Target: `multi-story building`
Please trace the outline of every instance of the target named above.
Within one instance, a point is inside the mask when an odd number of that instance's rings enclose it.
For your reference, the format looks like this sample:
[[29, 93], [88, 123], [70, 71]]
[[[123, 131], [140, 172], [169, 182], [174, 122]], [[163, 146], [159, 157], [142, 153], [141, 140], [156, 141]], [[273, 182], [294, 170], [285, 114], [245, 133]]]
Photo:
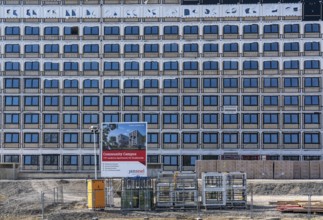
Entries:
[[94, 169], [93, 141], [97, 140], [88, 128], [106, 122], [129, 122], [148, 121], [148, 163], [163, 163], [165, 170], [192, 170], [196, 160], [218, 159], [319, 160], [322, 156], [322, 36], [321, 5], [320, 1], [267, 0], [134, 0], [2, 0], [0, 10], [0, 50], [1, 54], [0, 69], [0, 124], [1, 128], [0, 149], [0, 162], [18, 162], [22, 171], [69, 171], [81, 172]]

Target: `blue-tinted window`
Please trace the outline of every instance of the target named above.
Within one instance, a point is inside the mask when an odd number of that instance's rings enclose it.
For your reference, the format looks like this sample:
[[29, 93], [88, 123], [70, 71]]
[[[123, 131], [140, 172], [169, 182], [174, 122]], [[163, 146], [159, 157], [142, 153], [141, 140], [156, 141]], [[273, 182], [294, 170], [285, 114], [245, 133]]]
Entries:
[[44, 52], [47, 53], [59, 53], [59, 45], [57, 44], [47, 44], [45, 45], [44, 46]]
[[225, 43], [227, 44], [223, 44], [223, 52], [238, 52], [238, 44], [236, 43]]
[[78, 68], [78, 63], [76, 62], [64, 62], [64, 70], [67, 71], [78, 71], [79, 67]]
[[12, 26], [14, 27], [5, 27], [5, 35], [20, 35], [20, 27], [16, 26]]
[[305, 77], [304, 80], [304, 87], [319, 87], [320, 85], [320, 78], [318, 77]]
[[118, 44], [105, 44], [104, 47], [104, 53], [119, 53], [120, 49], [120, 45]]
[[238, 88], [238, 79], [236, 78], [224, 78], [223, 81], [223, 88]]
[[238, 62], [236, 61], [223, 61], [223, 69], [226, 70], [237, 70], [238, 68]]
[[37, 27], [25, 26], [25, 35], [39, 35], [39, 27]]
[[243, 28], [243, 33], [246, 34], [258, 34], [259, 31], [257, 30], [259, 29], [257, 24], [254, 24], [250, 25], [244, 25]]
[[291, 42], [287, 43], [284, 43], [284, 49], [285, 53], [287, 51], [299, 51], [299, 43], [297, 42]]
[[164, 96], [163, 99], [163, 105], [166, 106], [178, 106], [178, 102], [179, 100], [178, 96]]
[[278, 133], [263, 133], [263, 143], [266, 144], [278, 144]]
[[104, 70], [107, 71], [115, 71], [120, 70], [120, 66], [119, 62], [104, 62]]
[[266, 106], [278, 106], [278, 96], [263, 96], [263, 105]]
[[264, 78], [263, 80], [264, 88], [278, 88], [278, 78]]
[[145, 96], [143, 97], [144, 99], [144, 106], [158, 106], [159, 104], [159, 97], [157, 96]]
[[126, 26], [124, 29], [124, 34], [127, 35], [139, 35], [139, 26]]
[[144, 114], [144, 121], [148, 123], [149, 124], [158, 124], [159, 120], [159, 114]]
[[279, 50], [279, 43], [277, 42], [272, 42], [270, 43], [265, 43], [263, 44], [263, 48], [264, 52], [278, 52]]
[[5, 80], [4, 78], [5, 84], [5, 88], [8, 89], [15, 89], [20, 88], [20, 79], [14, 78], [6, 78]]
[[117, 79], [105, 79], [104, 82], [104, 88], [119, 88], [119, 80]]
[[226, 106], [237, 106], [238, 104], [238, 96], [234, 95], [227, 95], [223, 96], [223, 105]]
[[97, 62], [84, 62], [83, 65], [83, 71], [98, 71], [99, 69], [99, 63]]
[[294, 105], [299, 105], [299, 97], [297, 96], [284, 96], [284, 104], [285, 106]]
[[304, 136], [304, 143], [307, 144], [320, 144], [320, 134], [318, 133], [305, 133]]
[[63, 105], [66, 106], [78, 106], [78, 96], [64, 96], [63, 101]]
[[83, 28], [83, 35], [99, 35], [99, 27], [97, 26], [92, 27], [86, 26]]
[[78, 53], [79, 51], [79, 49], [78, 44], [70, 44], [68, 45], [64, 45], [64, 53]]
[[183, 114], [183, 124], [198, 124], [198, 114]]
[[258, 114], [254, 113], [251, 114], [247, 113], [248, 114], [243, 114], [243, 124], [258, 124]]
[[243, 144], [258, 144], [258, 134], [256, 133], [243, 133]]
[[156, 79], [145, 79], [144, 82], [144, 88], [158, 88], [158, 80]]
[[5, 53], [20, 53], [20, 45], [18, 44], [6, 44], [5, 47]]
[[243, 88], [258, 88], [258, 78], [243, 78]]
[[5, 70], [8, 71], [19, 71], [20, 69], [20, 63], [18, 62], [5, 62]]
[[304, 97], [304, 105], [319, 105], [320, 103], [319, 98], [320, 100], [320, 97], [316, 95], [307, 95], [305, 96]]
[[178, 88], [178, 79], [164, 79], [164, 84], [163, 88]]
[[7, 124], [19, 124], [20, 120], [20, 114], [16, 113], [5, 113], [4, 116], [5, 116], [4, 119], [4, 123]]
[[186, 61], [184, 62], [183, 63], [183, 69], [186, 70], [198, 70], [198, 62], [196, 61]]
[[203, 95], [203, 106], [218, 106], [218, 96], [214, 95]]
[[164, 44], [163, 48], [164, 52], [164, 53], [169, 52], [178, 52], [178, 44], [176, 43], [172, 43], [170, 44]]
[[218, 52], [218, 44], [208, 43], [206, 44], [204, 44], [203, 46], [203, 50], [204, 54], [206, 52]]
[[157, 26], [147, 26], [145, 27], [144, 28], [144, 34], [147, 35], [159, 35], [159, 27]]
[[139, 80], [135, 79], [128, 79], [130, 80], [125, 80], [124, 83], [124, 88], [139, 88]]
[[244, 43], [243, 46], [243, 52], [258, 52], [258, 43], [256, 42], [252, 42], [254, 43]]
[[299, 33], [299, 24], [287, 24], [285, 25], [284, 26], [284, 33]]
[[83, 88], [99, 88], [99, 80], [89, 79], [87, 79], [83, 81]]
[[243, 105], [246, 106], [258, 106], [258, 96], [256, 95], [244, 95], [243, 98]]
[[184, 34], [198, 34], [199, 30], [198, 32], [198, 26], [184, 26], [183, 31]]
[[99, 104], [99, 96], [84, 96], [83, 99], [83, 106], [98, 106]]
[[264, 61], [263, 64], [263, 69], [266, 70], [272, 69], [277, 70], [279, 68], [279, 64], [278, 61]]
[[39, 82], [40, 82], [39, 78], [26, 78], [28, 79], [24, 79], [24, 88], [29, 89], [38, 89], [39, 87]]
[[37, 133], [25, 133], [24, 136], [24, 143], [39, 143], [39, 134]]
[[124, 96], [124, 106], [139, 106], [139, 97], [137, 96]]
[[183, 47], [183, 51], [186, 52], [198, 52], [198, 44], [184, 44]]
[[203, 131], [203, 144], [217, 144], [218, 142], [218, 134], [216, 133], [204, 133]]
[[320, 24], [305, 24], [304, 31], [306, 33], [320, 33]]
[[178, 143], [178, 134], [176, 133], [163, 133], [163, 142], [166, 143]]
[[119, 114], [117, 113], [112, 113], [110, 114], [104, 114], [103, 117], [103, 122], [119, 122]]
[[183, 96], [183, 106], [198, 106], [199, 98], [198, 96]]
[[304, 69], [320, 69], [320, 61], [318, 60], [308, 60], [304, 61]]
[[278, 124], [278, 114], [274, 113], [264, 113], [263, 116], [263, 123], [266, 124]]
[[99, 115], [97, 114], [83, 114], [83, 124], [98, 124], [99, 122]]
[[144, 52], [147, 53], [158, 53], [159, 51], [159, 44], [145, 44], [144, 47]]
[[4, 142], [7, 143], [19, 143], [19, 133], [5, 133], [4, 138]]
[[283, 123], [286, 124], [299, 124], [299, 114], [297, 113], [284, 113], [283, 116]]
[[83, 47], [83, 53], [98, 53], [99, 51], [99, 45], [97, 44], [85, 44]]
[[218, 114], [214, 113], [203, 113], [203, 124], [218, 124]]
[[178, 62], [176, 61], [170, 61], [168, 62], [164, 62], [163, 67], [164, 70], [178, 70]]
[[304, 123], [307, 124], [320, 124], [320, 113], [305, 113], [304, 116]]
[[198, 142], [198, 133], [183, 133], [182, 135], [183, 139], [183, 143], [186, 144], [197, 144]]
[[44, 30], [44, 35], [59, 35], [59, 27], [55, 26], [51, 26], [53, 27], [45, 27]]
[[120, 28], [117, 26], [107, 26], [105, 27], [104, 28], [104, 35], [119, 35], [120, 33]]
[[226, 34], [238, 34], [238, 26], [236, 25], [225, 25], [223, 28], [223, 33]]
[[238, 142], [238, 134], [236, 133], [222, 133], [222, 143], [225, 144], [237, 144]]
[[65, 81], [64, 79], [64, 88], [78, 88], [78, 80], [70, 80], [66, 79]]
[[5, 96], [5, 106], [19, 106], [20, 104], [20, 97], [18, 96]]
[[25, 53], [39, 53], [39, 45], [37, 44], [32, 44], [28, 45], [24, 45], [26, 46], [24, 47]]
[[178, 114], [174, 113], [176, 114], [172, 113], [174, 114], [163, 114], [163, 123], [166, 124], [178, 124]]
[[59, 97], [57, 96], [44, 96], [44, 106], [59, 106]]
[[216, 25], [205, 25], [203, 28], [203, 34], [218, 34], [218, 26]]
[[25, 96], [24, 99], [24, 105], [27, 106], [39, 106], [39, 96]]
[[164, 35], [170, 35], [175, 34], [173, 35], [178, 34], [179, 30], [178, 26], [165, 26], [164, 29]]
[[258, 70], [258, 61], [244, 61], [243, 64], [243, 69], [246, 70]]
[[218, 88], [218, 79], [216, 78], [203, 78], [203, 88]]
[[223, 116], [222, 121], [223, 119], [223, 124], [237, 124], [238, 122], [238, 114], [223, 114]]
[[45, 124], [58, 124], [59, 122], [59, 114], [43, 114], [44, 125]]
[[159, 70], [159, 62], [155, 61], [146, 61], [144, 64], [144, 70]]
[[79, 120], [78, 117], [79, 119], [79, 115], [77, 114], [63, 114], [63, 123], [66, 124], [77, 124]]
[[64, 133], [63, 136], [63, 143], [78, 143], [78, 133]]

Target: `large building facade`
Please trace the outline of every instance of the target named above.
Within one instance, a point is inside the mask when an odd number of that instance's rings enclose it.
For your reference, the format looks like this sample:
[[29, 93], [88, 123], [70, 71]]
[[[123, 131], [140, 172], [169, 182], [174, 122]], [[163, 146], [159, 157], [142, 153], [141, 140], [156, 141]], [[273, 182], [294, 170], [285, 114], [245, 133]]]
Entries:
[[[94, 169], [93, 135], [88, 127], [106, 122], [129, 122], [146, 121], [148, 125], [148, 163], [163, 163], [163, 170], [194, 170], [195, 160], [222, 159], [311, 160], [320, 160], [322, 156], [322, 38], [323, 24], [320, 18], [320, 2], [303, 3], [296, 1], [242, 1], [238, 4], [223, 4], [217, 1], [141, 0], [97, 0], [35, 1], [3, 0], [0, 10], [1, 59], [0, 98], [0, 162], [19, 162], [21, 170], [37, 172], [86, 172]], [[312, 7], [313, 11], [306, 17], [306, 7]], [[223, 3], [239, 3], [231, 0]]]

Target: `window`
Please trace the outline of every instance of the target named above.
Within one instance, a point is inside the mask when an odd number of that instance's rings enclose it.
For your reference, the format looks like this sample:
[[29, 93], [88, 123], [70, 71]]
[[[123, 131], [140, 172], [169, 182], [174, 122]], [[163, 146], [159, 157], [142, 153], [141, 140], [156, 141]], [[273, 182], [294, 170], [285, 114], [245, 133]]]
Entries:
[[320, 97], [315, 95], [308, 95], [304, 96], [304, 105], [319, 105], [320, 101], [319, 100]]
[[218, 124], [218, 114], [214, 113], [203, 113], [203, 124]]
[[178, 70], [178, 62], [176, 61], [171, 61], [169, 62], [164, 62], [163, 67], [164, 70]]
[[19, 143], [19, 133], [5, 133], [4, 136], [4, 142], [7, 143]]
[[163, 133], [163, 142], [166, 143], [173, 144], [177, 144], [178, 142], [178, 134], [176, 133]]
[[293, 78], [284, 78], [284, 87], [286, 88], [299, 87], [299, 78], [295, 78], [295, 77]]
[[144, 98], [144, 106], [158, 106], [159, 104], [159, 96], [146, 96], [142, 97]]
[[144, 82], [144, 88], [158, 88], [158, 80], [156, 79], [145, 79]]
[[278, 144], [278, 133], [263, 133], [263, 144]]
[[78, 71], [79, 67], [78, 66], [78, 62], [64, 62], [64, 71]]
[[24, 105], [27, 106], [38, 106], [39, 104], [39, 96], [25, 96], [24, 99]]
[[198, 52], [198, 44], [184, 44], [183, 47], [183, 51], [186, 52]]
[[203, 95], [203, 106], [218, 106], [218, 96], [214, 95]]
[[157, 44], [145, 44], [144, 47], [144, 53], [158, 53], [159, 51], [159, 45]]
[[124, 70], [133, 71], [138, 71], [139, 69], [139, 62], [131, 61], [133, 62], [125, 62], [124, 65]]
[[278, 61], [264, 61], [263, 64], [263, 69], [265, 70], [274, 69], [272, 70], [277, 70], [279, 66], [279, 65]]
[[207, 61], [203, 62], [203, 70], [218, 70], [218, 62], [214, 61]]
[[66, 124], [78, 124], [78, 120], [79, 122], [78, 118], [79, 118], [78, 114], [63, 114], [63, 123]]
[[104, 88], [119, 88], [119, 80], [117, 79], [105, 79], [104, 82]]
[[207, 43], [209, 44], [204, 44], [203, 46], [203, 50], [204, 54], [206, 52], [218, 52], [218, 44]]
[[44, 119], [44, 124], [58, 124], [59, 122], [59, 114], [43, 114], [43, 119], [44, 117], [43, 121]]
[[5, 83], [5, 88], [8, 89], [16, 89], [20, 88], [20, 79], [14, 78], [6, 78], [4, 79]]
[[20, 35], [20, 27], [16, 26], [12, 26], [14, 27], [5, 27], [5, 35]]
[[238, 44], [236, 43], [226, 43], [228, 44], [223, 44], [223, 52], [238, 52]]
[[145, 71], [154, 70], [156, 71], [159, 70], [159, 62], [155, 61], [147, 61], [145, 62], [144, 63], [144, 69]]
[[83, 53], [99, 53], [99, 45], [97, 44], [85, 44], [83, 47]]
[[216, 78], [203, 78], [203, 87], [204, 89], [209, 88], [218, 88], [218, 79]]
[[105, 27], [104, 28], [104, 35], [119, 35], [120, 33], [120, 28], [117, 26], [107, 26]]
[[32, 44], [30, 45], [25, 45], [24, 49], [25, 53], [39, 53], [39, 45], [37, 44]]
[[179, 100], [178, 96], [164, 96], [163, 99], [163, 105], [166, 106], [178, 106], [178, 100]]
[[145, 26], [144, 29], [144, 34], [147, 35], [159, 35], [159, 27], [157, 26]]
[[79, 27], [75, 26], [73, 27], [64, 27], [64, 35], [79, 35]]
[[83, 35], [99, 35], [99, 27], [97, 26], [91, 27], [85, 26], [83, 29]]
[[78, 164], [78, 156], [76, 155], [64, 155], [63, 158], [63, 165], [68, 166], [77, 166]]
[[286, 144], [299, 144], [299, 134], [297, 133], [284, 133], [283, 136], [283, 143]]
[[263, 105], [266, 106], [278, 106], [278, 96], [263, 96]]
[[183, 31], [184, 34], [198, 34], [199, 30], [198, 32], [198, 26], [184, 26]]
[[159, 120], [159, 114], [144, 114], [144, 121], [145, 121], [149, 124], [158, 124]]
[[277, 42], [273, 42], [271, 43], [265, 43], [263, 44], [263, 48], [264, 52], [278, 52], [279, 50], [279, 43]]
[[107, 71], [116, 71], [117, 69], [117, 72], [120, 68], [119, 62], [104, 62], [104, 70]]
[[57, 63], [49, 62], [45, 62], [44, 65], [44, 70], [47, 71], [59, 71], [59, 65], [61, 64]]
[[246, 113], [248, 114], [243, 114], [243, 124], [258, 124], [258, 114], [254, 113], [250, 114]]
[[20, 115], [17, 113], [5, 113], [4, 116], [5, 114], [4, 123], [7, 124], [19, 124], [20, 120]]
[[289, 43], [284, 43], [284, 50], [285, 52], [290, 51], [299, 51], [299, 43], [297, 42], [293, 42]]
[[39, 27], [37, 27], [25, 26], [25, 35], [39, 35]]
[[163, 165], [166, 166], [178, 166], [178, 156], [172, 155], [164, 155], [163, 158]]
[[183, 106], [198, 106], [198, 96], [183, 96]]
[[223, 88], [238, 88], [238, 79], [236, 78], [224, 78], [223, 81]]
[[[92, 166], [96, 165], [95, 164], [94, 155], [84, 155], [82, 156], [83, 164], [83, 165]], [[96, 156], [97, 158], [97, 162], [98, 160], [98, 156]], [[99, 163], [97, 163], [97, 166], [99, 166]]]
[[278, 78], [264, 78], [263, 80], [264, 88], [278, 88]]
[[304, 51], [320, 51], [320, 43], [318, 42], [305, 42], [304, 47]]
[[223, 70], [237, 70], [238, 68], [238, 62], [236, 61], [223, 61]]
[[87, 79], [83, 81], [83, 88], [87, 89], [90, 88], [99, 88], [99, 80], [89, 79]]
[[244, 43], [243, 46], [243, 52], [258, 52], [258, 43], [256, 42], [252, 42], [254, 43]]
[[287, 24], [285, 25], [284, 26], [284, 33], [299, 33], [299, 24]]
[[139, 53], [139, 45], [137, 44], [125, 44], [124, 47], [124, 52], [127, 53]]
[[179, 31], [179, 30], [178, 26], [165, 26], [164, 29], [164, 35], [177, 35]]
[[20, 157], [19, 155], [4, 155], [4, 162], [7, 163], [19, 163]]
[[186, 88], [198, 88], [198, 79], [196, 78], [184, 78], [183, 81], [183, 87]]
[[139, 106], [139, 97], [137, 96], [124, 96], [124, 106]]
[[236, 133], [222, 133], [222, 143], [225, 144], [237, 144], [238, 142], [238, 134]]
[[159, 140], [158, 140], [159, 138], [159, 134], [157, 133], [148, 133], [147, 143], [150, 144], [158, 144]]
[[64, 53], [78, 53], [79, 51], [79, 49], [78, 44], [71, 44], [69, 45], [64, 45]]
[[278, 114], [274, 113], [264, 113], [263, 116], [263, 123], [266, 124], [278, 124]]
[[20, 106], [20, 97], [18, 96], [5, 96], [5, 106]]
[[39, 71], [39, 62], [25, 62], [25, 67], [24, 65], [25, 71]]
[[99, 122], [99, 115], [97, 114], [83, 114], [83, 124], [98, 124]]
[[198, 142], [198, 133], [183, 133], [182, 135], [183, 139], [183, 143], [186, 144], [197, 144]]
[[124, 30], [124, 34], [127, 35], [139, 35], [139, 26], [126, 26]]
[[258, 78], [243, 78], [243, 88], [258, 88]]
[[183, 114], [183, 124], [198, 124], [198, 114]]
[[63, 136], [63, 143], [78, 143], [78, 133], [64, 133]]
[[64, 88], [78, 88], [78, 80], [70, 80], [66, 79], [65, 81], [64, 79]]
[[131, 79], [127, 80], [125, 80], [124, 83], [124, 88], [139, 88], [139, 80]]
[[304, 143], [307, 144], [320, 144], [320, 134], [318, 133], [305, 133], [304, 136]]
[[307, 33], [320, 33], [320, 24], [305, 24], [304, 32]]
[[256, 133], [243, 133], [243, 144], [258, 144], [258, 134]]
[[[93, 133], [83, 133], [83, 143], [89, 144], [93, 144], [94, 142], [94, 137]], [[95, 134], [95, 143], [99, 143], [99, 134]]]
[[171, 52], [178, 52], [178, 44], [176, 43], [172, 43], [170, 44], [164, 44], [163, 48], [164, 52], [164, 53]]
[[304, 116], [304, 124], [320, 124], [320, 113], [305, 113]]
[[216, 133], [204, 133], [204, 131], [202, 136], [203, 138], [203, 144], [218, 144], [218, 134]]
[[244, 61], [243, 64], [243, 70], [258, 70], [258, 61]]
[[183, 63], [183, 69], [186, 70], [198, 70], [198, 62], [194, 61], [186, 61], [184, 62]]
[[119, 96], [104, 96], [104, 106], [119, 106]]
[[258, 34], [259, 30], [258, 32], [258, 26], [257, 24], [254, 24], [250, 25], [244, 25], [243, 28], [243, 33], [246, 34]]
[[264, 25], [264, 31], [265, 35], [267, 33], [279, 33], [279, 25], [277, 24], [274, 24], [270, 25]]
[[66, 106], [78, 106], [78, 96], [64, 96], [63, 99], [63, 105]]
[[104, 47], [104, 53], [119, 53], [120, 51], [120, 45], [118, 44], [105, 44]]
[[5, 53], [20, 53], [20, 45], [18, 44], [6, 44], [5, 47]]
[[283, 123], [286, 124], [299, 124], [299, 114], [295, 113], [284, 113], [283, 116]]
[[44, 105], [47, 106], [59, 106], [59, 97], [57, 96], [44, 96]]
[[29, 89], [38, 89], [39, 87], [39, 79], [37, 78], [28, 78], [24, 80], [24, 88]]
[[163, 114], [163, 123], [166, 124], [178, 124], [178, 114]]
[[238, 114], [223, 114], [223, 124], [237, 124], [238, 122]]
[[58, 79], [45, 79], [44, 82], [44, 88], [49, 89], [58, 89], [59, 85], [59, 83]]
[[99, 96], [83, 96], [83, 106], [99, 106]]
[[205, 25], [203, 28], [203, 34], [218, 34], [218, 26], [216, 25]]
[[164, 79], [163, 84], [164, 82], [163, 88], [178, 88], [178, 79]]
[[20, 69], [20, 63], [18, 62], [5, 62], [5, 70], [8, 71], [19, 71]]
[[299, 105], [299, 97], [297, 96], [284, 96], [284, 104], [285, 106], [292, 105]]
[[39, 156], [37, 155], [26, 155], [22, 156], [24, 157], [24, 165], [39, 165]]
[[119, 122], [119, 114], [115, 113], [111, 113], [113, 114], [105, 114], [103, 115], [103, 119], [104, 121], [102, 122]]
[[24, 143], [38, 143], [39, 141], [39, 134], [37, 133], [24, 133]]
[[226, 106], [237, 106], [238, 104], [238, 96], [233, 95], [229, 96], [231, 95], [227, 95], [223, 96], [223, 105]]
[[59, 35], [59, 27], [55, 26], [51, 27], [45, 27], [44, 30], [44, 35]]
[[320, 61], [318, 60], [308, 60], [304, 61], [304, 69], [320, 69]]
[[223, 28], [223, 33], [226, 34], [238, 34], [238, 26], [236, 25], [225, 25]]
[[252, 95], [250, 96], [243, 96], [243, 105], [246, 106], [258, 106], [258, 96], [256, 95]]

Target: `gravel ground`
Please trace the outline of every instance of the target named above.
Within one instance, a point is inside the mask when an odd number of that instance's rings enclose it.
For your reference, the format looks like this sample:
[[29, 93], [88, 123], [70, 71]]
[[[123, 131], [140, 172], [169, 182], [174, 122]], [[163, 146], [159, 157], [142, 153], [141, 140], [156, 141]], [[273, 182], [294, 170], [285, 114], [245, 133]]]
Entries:
[[[54, 220], [65, 220], [92, 219], [94, 216], [100, 219], [142, 219], [145, 217], [152, 219], [168, 220], [177, 219], [195, 219], [198, 217], [211, 220], [216, 219], [249, 219], [252, 217], [255, 219], [303, 219], [308, 218], [307, 214], [280, 213], [276, 210], [274, 205], [269, 205], [269, 202], [273, 202], [281, 200], [308, 200], [308, 193], [312, 193], [312, 201], [316, 200], [323, 201], [323, 180], [248, 180], [248, 189], [252, 183], [253, 195], [253, 213], [248, 209], [231, 209], [209, 210], [202, 210], [199, 212], [196, 210], [190, 210], [186, 211], [178, 210], [174, 211], [170, 210], [159, 211], [141, 212], [136, 211], [132, 212], [123, 212], [118, 208], [110, 208], [104, 211], [92, 211], [87, 209], [86, 205], [86, 184], [85, 180], [19, 180], [17, 181], [0, 181], [0, 220], [37, 219], [41, 219], [41, 213], [40, 192], [45, 192], [45, 219]], [[64, 196], [64, 202], [60, 204], [53, 204], [53, 188], [63, 186]], [[311, 214], [312, 219], [323, 219], [323, 216]], [[251, 198], [249, 190], [248, 198], [249, 204]]]

